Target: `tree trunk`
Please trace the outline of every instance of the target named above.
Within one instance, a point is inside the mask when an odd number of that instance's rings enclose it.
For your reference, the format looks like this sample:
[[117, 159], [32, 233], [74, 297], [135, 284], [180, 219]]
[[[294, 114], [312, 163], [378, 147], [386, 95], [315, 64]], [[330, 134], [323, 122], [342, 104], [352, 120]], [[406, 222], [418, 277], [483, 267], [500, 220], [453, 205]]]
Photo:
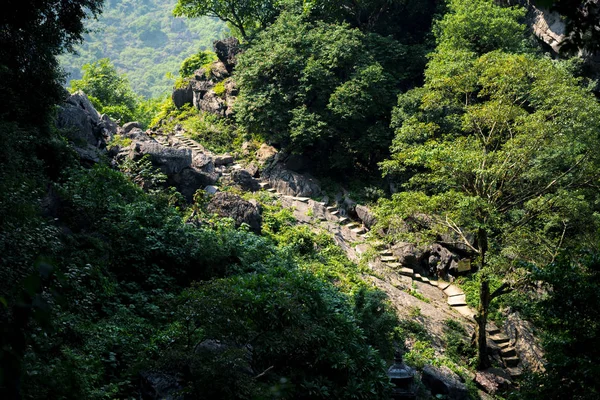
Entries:
[[480, 301], [477, 312], [476, 319], [476, 338], [478, 354], [477, 369], [480, 370], [486, 369], [490, 367], [490, 363], [488, 355], [487, 336], [486, 328], [489, 309], [489, 306], [491, 299], [489, 287], [489, 283], [486, 276], [484, 274], [481, 279], [480, 294]]
[[486, 326], [491, 298], [490, 294], [489, 283], [486, 273], [484, 269], [486, 263], [487, 241], [487, 233], [485, 229], [479, 227], [478, 234], [478, 243], [480, 259], [480, 263], [479, 270], [481, 275], [480, 294], [480, 300], [476, 317], [476, 341], [478, 358], [477, 369], [482, 370], [490, 367], [490, 363], [488, 355]]

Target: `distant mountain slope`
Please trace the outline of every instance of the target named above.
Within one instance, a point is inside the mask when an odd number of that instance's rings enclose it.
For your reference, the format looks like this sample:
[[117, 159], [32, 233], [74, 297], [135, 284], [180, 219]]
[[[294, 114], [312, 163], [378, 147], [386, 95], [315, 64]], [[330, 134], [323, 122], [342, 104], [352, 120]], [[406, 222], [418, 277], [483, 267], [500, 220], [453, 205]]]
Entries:
[[135, 91], [147, 97], [153, 97], [165, 94], [172, 88], [173, 82], [164, 75], [169, 72], [176, 74], [182, 61], [189, 56], [201, 50], [212, 48], [212, 41], [228, 36], [228, 28], [220, 20], [209, 18], [201, 18], [192, 20], [172, 17], [172, 11], [177, 0], [106, 0], [103, 15], [96, 21], [89, 21], [87, 27], [90, 31], [82, 45], [77, 47], [78, 55], [68, 54], [61, 57], [61, 64], [69, 75], [68, 79], [79, 79], [81, 75], [81, 67], [86, 64], [108, 56], [121, 73], [126, 73]]

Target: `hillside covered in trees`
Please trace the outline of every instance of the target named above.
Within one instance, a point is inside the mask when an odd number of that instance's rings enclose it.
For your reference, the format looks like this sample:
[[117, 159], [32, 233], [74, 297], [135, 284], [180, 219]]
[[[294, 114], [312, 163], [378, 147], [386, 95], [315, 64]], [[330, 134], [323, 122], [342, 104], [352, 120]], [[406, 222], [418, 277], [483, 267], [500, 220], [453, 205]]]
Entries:
[[90, 19], [85, 22], [86, 31], [82, 42], [75, 46], [76, 53], [67, 53], [59, 57], [61, 64], [68, 76], [68, 80], [81, 78], [83, 65], [92, 63], [105, 58], [110, 59], [119, 73], [126, 75], [134, 91], [146, 98], [161, 97], [168, 94], [173, 84], [173, 79], [166, 75], [177, 76], [180, 65], [184, 59], [200, 51], [212, 49], [212, 41], [228, 36], [228, 30], [223, 22], [215, 18], [206, 17], [193, 20], [173, 17], [172, 11], [177, 1], [141, 0], [109, 0], [103, 3], [103, 13], [96, 19]]
[[[597, 399], [600, 395], [600, 322], [600, 104], [598, 98], [598, 1], [388, 0], [213, 0], [184, 0], [162, 3], [146, 0], [45, 0], [11, 2], [0, 18], [0, 397], [8, 399], [558, 399]], [[73, 79], [67, 84], [62, 64]]]

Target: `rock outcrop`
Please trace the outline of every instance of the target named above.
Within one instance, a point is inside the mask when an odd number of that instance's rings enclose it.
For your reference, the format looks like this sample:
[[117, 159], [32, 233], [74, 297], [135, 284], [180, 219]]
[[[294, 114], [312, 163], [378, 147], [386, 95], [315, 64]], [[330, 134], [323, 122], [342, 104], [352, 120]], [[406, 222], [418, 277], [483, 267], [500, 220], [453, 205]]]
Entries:
[[172, 99], [176, 107], [180, 108], [187, 104], [191, 104], [197, 109], [224, 117], [228, 117], [233, 114], [233, 110], [232, 106], [237, 95], [237, 89], [234, 82], [231, 77], [232, 72], [235, 66], [237, 54], [241, 51], [238, 40], [234, 38], [229, 38], [224, 40], [215, 42], [214, 46], [218, 59], [208, 67], [198, 69], [192, 76], [185, 79], [182, 85], [174, 90], [172, 94]]
[[423, 368], [422, 375], [422, 382], [430, 391], [433, 396], [443, 395], [445, 399], [452, 400], [465, 400], [469, 398], [469, 395], [466, 386], [455, 373], [446, 366], [436, 367], [427, 365]]
[[85, 164], [92, 164], [98, 162], [101, 156], [105, 151], [106, 143], [117, 131], [117, 124], [106, 115], [100, 115], [94, 107], [88, 98], [83, 92], [79, 91], [69, 96], [63, 105], [59, 108], [55, 124], [57, 128], [63, 130], [68, 139], [70, 140], [76, 152], [79, 154], [81, 162]]
[[533, 372], [543, 372], [545, 362], [543, 349], [535, 335], [535, 329], [532, 323], [521, 318], [519, 313], [509, 311], [503, 327], [511, 343], [517, 351], [521, 359], [523, 366]]
[[207, 211], [210, 213], [214, 213], [222, 217], [231, 217], [235, 222], [237, 228], [243, 223], [247, 224], [253, 232], [260, 234], [261, 230], [262, 219], [259, 206], [243, 199], [239, 196], [228, 192], [218, 192], [211, 199], [207, 206]]

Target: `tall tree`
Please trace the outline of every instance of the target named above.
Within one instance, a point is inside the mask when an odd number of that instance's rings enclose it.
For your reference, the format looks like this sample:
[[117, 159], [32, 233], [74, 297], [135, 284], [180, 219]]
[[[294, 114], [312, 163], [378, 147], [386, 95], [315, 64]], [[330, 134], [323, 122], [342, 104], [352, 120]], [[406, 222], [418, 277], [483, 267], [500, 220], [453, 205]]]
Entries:
[[66, 50], [70, 50], [73, 44], [81, 40], [84, 32], [83, 19], [98, 15], [101, 10], [102, 0], [41, 0], [30, 2], [7, 0], [0, 16], [0, 118], [11, 120], [25, 121], [36, 124], [45, 121], [52, 106], [59, 101], [63, 93], [61, 85], [61, 73], [56, 56]]
[[[393, 200], [394, 210], [404, 217], [424, 212], [434, 216], [436, 223], [432, 230], [451, 231], [478, 255], [481, 278], [480, 300], [476, 318], [479, 368], [489, 367], [485, 330], [490, 304], [493, 299], [511, 290], [522, 279], [518, 268], [520, 259], [541, 264], [552, 260], [560, 249], [568, 245], [568, 241], [585, 231], [580, 222], [591, 216], [590, 201], [596, 194], [598, 158], [594, 149], [600, 145], [596, 131], [600, 129], [600, 107], [592, 95], [571, 76], [565, 65], [519, 52], [522, 28], [518, 23], [521, 10], [501, 8], [486, 0], [471, 1], [455, 0], [450, 3], [451, 12], [439, 23], [438, 46], [428, 66], [425, 86], [400, 97], [394, 123], [397, 128], [391, 159], [382, 164], [385, 173], [409, 176], [404, 185], [407, 191], [396, 195]], [[502, 286], [491, 290], [489, 282], [489, 274], [496, 274], [504, 279]], [[470, 240], [467, 232], [473, 233], [476, 240]], [[590, 219], [587, 228], [594, 229]]]

